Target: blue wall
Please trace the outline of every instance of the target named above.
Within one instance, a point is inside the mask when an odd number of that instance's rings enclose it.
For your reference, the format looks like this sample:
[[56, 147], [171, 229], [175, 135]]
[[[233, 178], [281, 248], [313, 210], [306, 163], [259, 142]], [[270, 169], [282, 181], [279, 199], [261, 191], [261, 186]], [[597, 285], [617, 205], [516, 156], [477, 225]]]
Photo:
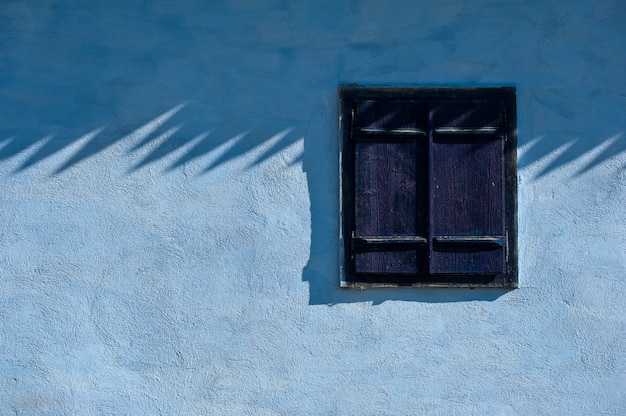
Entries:
[[[622, 1], [423, 1], [55, 2], [3, 1], [0, 9], [0, 415], [293, 415], [414, 415], [625, 414], [626, 178], [626, 3]], [[338, 286], [338, 85], [346, 83], [397, 85], [514, 85], [518, 88], [520, 290], [341, 290]]]

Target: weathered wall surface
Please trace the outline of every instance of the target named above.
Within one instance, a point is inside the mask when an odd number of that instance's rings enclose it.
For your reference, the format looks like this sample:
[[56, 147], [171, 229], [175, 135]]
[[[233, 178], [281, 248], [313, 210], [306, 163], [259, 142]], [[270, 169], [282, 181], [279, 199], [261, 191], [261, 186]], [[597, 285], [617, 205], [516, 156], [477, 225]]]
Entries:
[[[626, 4], [622, 1], [427, 1], [37, 2], [3, 0], [0, 5], [0, 409], [1, 415], [340, 415], [625, 414], [626, 307], [626, 121]], [[337, 86], [343, 83], [429, 85], [514, 85], [518, 88], [520, 289], [508, 292], [481, 290], [391, 290], [347, 291], [338, 289], [338, 181]]]

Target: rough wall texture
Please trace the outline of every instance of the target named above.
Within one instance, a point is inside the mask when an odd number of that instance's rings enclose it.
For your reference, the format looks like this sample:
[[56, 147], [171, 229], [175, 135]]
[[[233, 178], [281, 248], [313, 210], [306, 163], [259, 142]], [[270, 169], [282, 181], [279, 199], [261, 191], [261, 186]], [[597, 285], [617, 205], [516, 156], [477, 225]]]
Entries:
[[[528, 1], [260, 1], [35, 2], [3, 0], [0, 7], [0, 415], [339, 415], [626, 414], [625, 314], [626, 278], [626, 80], [626, 3], [620, 0]], [[514, 85], [518, 88], [520, 289], [508, 292], [480, 290], [391, 290], [347, 291], [338, 289], [338, 181], [337, 86], [343, 83], [429, 85]]]

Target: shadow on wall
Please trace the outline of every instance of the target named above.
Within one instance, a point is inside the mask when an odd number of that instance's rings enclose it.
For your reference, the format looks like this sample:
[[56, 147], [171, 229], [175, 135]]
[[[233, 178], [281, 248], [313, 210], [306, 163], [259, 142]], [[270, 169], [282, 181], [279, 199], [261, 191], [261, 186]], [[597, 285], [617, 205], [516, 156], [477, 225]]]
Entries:
[[[335, 104], [328, 107], [325, 114], [315, 113], [305, 134], [304, 170], [307, 174], [310, 195], [312, 224], [310, 258], [303, 272], [303, 280], [309, 282], [309, 303], [333, 305], [339, 303], [368, 302], [378, 304], [391, 300], [437, 303], [443, 302], [482, 301], [492, 301], [507, 293], [508, 289], [452, 289], [422, 288], [418, 290], [403, 288], [381, 288], [373, 290], [343, 289], [339, 287], [339, 217], [338, 134], [337, 101], [330, 100]], [[581, 139], [570, 136], [559, 138], [548, 135], [529, 140], [525, 137], [518, 135], [518, 144], [520, 148], [519, 171], [537, 163], [544, 167], [533, 178], [538, 179], [566, 165], [576, 162], [580, 168], [574, 170], [574, 175], [581, 175], [605, 162], [626, 154], [626, 143], [624, 133], [620, 132], [606, 138]], [[318, 162], [328, 158], [329, 148], [332, 152], [330, 165]], [[319, 138], [331, 137], [330, 142]], [[616, 168], [621, 170], [626, 169], [625, 165]]]
[[[30, 155], [14, 170], [15, 174], [23, 171], [68, 148], [79, 148], [50, 174], [57, 175], [117, 144], [126, 144], [128, 157], [132, 158], [149, 145], [151, 150], [137, 161], [128, 173], [132, 173], [158, 161], [176, 155], [175, 159], [164, 171], [169, 172], [182, 167], [226, 145], [221, 155], [204, 167], [201, 173], [206, 173], [216, 167], [262, 146], [267, 147], [251, 165], [256, 165], [277, 154], [300, 139], [299, 135], [290, 134], [294, 127], [279, 126], [276, 134], [264, 140], [253, 136], [249, 130], [232, 132], [206, 130], [191, 134], [183, 133], [184, 123], [174, 123], [176, 115], [184, 110], [190, 103], [180, 103], [130, 132], [118, 137], [107, 133], [107, 125], [98, 127], [77, 138], [66, 138], [53, 134], [38, 138], [26, 138], [16, 135], [0, 139], [0, 163], [29, 151]], [[520, 135], [519, 171], [539, 162], [546, 162], [533, 178], [538, 179], [551, 173], [560, 167], [580, 161], [573, 174], [577, 176], [589, 171], [603, 163], [626, 153], [626, 139], [623, 132], [617, 132], [608, 137], [600, 138], [582, 137], [567, 133], [544, 134], [528, 140]], [[330, 112], [317, 120], [311, 120], [308, 126], [328, 126], [328, 120], [336, 121], [330, 130], [316, 131], [309, 128], [305, 137], [305, 145], [313, 160], [328, 151], [330, 143], [317, 139], [308, 141], [306, 137], [337, 137], [336, 113]], [[311, 160], [311, 169], [319, 164]], [[302, 162], [302, 156], [293, 162]], [[326, 167], [337, 171], [338, 167]]]
[[[572, 136], [568, 134], [562, 134], [544, 135], [534, 138], [523, 145], [523, 153], [519, 156], [518, 168], [521, 170], [546, 159], [551, 159], [535, 174], [534, 178], [538, 179], [549, 174], [560, 167], [579, 161], [581, 166], [574, 170], [574, 175], [579, 176], [589, 171], [603, 163], [620, 155], [626, 153], [626, 140], [622, 131], [604, 139], [595, 141]], [[621, 169], [626, 168], [625, 164]]]
[[[184, 123], [175, 121], [192, 105], [182, 102], [125, 134], [107, 134], [106, 126], [97, 127], [77, 138], [71, 139], [50, 135], [37, 139], [26, 139], [17, 135], [0, 140], [0, 162], [26, 153], [26, 159], [14, 170], [13, 175], [23, 172], [63, 150], [73, 150], [72, 154], [50, 173], [53, 177], [116, 145], [124, 145], [130, 161], [139, 158], [126, 173], [130, 174], [163, 159], [171, 160], [164, 173], [181, 168], [213, 152], [219, 153], [208, 164], [201, 166], [198, 174], [202, 175], [221, 165], [255, 150], [262, 149], [250, 166], [259, 164], [301, 139], [302, 134], [294, 134], [293, 126], [277, 126], [275, 134], [268, 138], [259, 138], [247, 131], [217, 131], [200, 129], [194, 134], [183, 134]], [[496, 299], [508, 291], [493, 289], [422, 289], [418, 291], [402, 289], [383, 289], [363, 291], [339, 288], [338, 206], [339, 196], [338, 135], [337, 102], [336, 91], [331, 91], [322, 101], [308, 121], [304, 133], [304, 154], [294, 160], [292, 164], [302, 162], [307, 177], [311, 210], [311, 244], [309, 260], [303, 271], [302, 279], [310, 284], [309, 304], [331, 304], [368, 301], [377, 304], [389, 300], [429, 302], [447, 302]], [[534, 176], [537, 180], [565, 165], [579, 161], [573, 175], [580, 175], [614, 158], [626, 154], [626, 140], [622, 131], [605, 138], [585, 139], [568, 135], [545, 135], [529, 140], [520, 135], [518, 139], [520, 148], [519, 170], [542, 161], [543, 168]]]
[[[251, 166], [261, 163], [300, 139], [290, 133], [293, 128], [285, 128], [265, 140], [259, 140], [247, 131], [226, 134], [229, 139], [224, 139], [225, 132], [216, 133], [212, 130], [205, 130], [193, 135], [181, 134], [184, 123], [174, 123], [175, 116], [189, 104], [181, 103], [149, 121], [127, 134], [118, 137], [107, 133], [106, 125], [96, 128], [77, 138], [63, 138], [56, 135], [48, 135], [40, 139], [25, 139], [17, 135], [4, 139], [0, 139], [0, 163], [26, 152], [32, 152], [12, 173], [17, 174], [28, 169], [66, 149], [78, 147], [73, 154], [52, 172], [52, 176], [60, 174], [74, 166], [118, 144], [126, 146], [128, 159], [134, 159], [137, 154], [149, 145], [151, 150], [129, 169], [130, 174], [158, 161], [173, 156], [173, 160], [164, 172], [170, 172], [221, 148], [222, 154], [204, 166], [200, 174], [208, 172], [214, 168], [263, 145], [267, 147], [251, 164]], [[293, 162], [297, 163], [301, 161], [301, 157]]]

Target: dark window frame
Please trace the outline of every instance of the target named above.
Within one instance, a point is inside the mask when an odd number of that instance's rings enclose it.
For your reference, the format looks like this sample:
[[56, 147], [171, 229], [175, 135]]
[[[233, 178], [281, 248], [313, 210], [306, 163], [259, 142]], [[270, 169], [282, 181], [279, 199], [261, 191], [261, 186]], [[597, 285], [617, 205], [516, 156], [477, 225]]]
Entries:
[[[361, 288], [376, 287], [481, 287], [514, 288], [518, 285], [517, 210], [517, 142], [516, 91], [514, 87], [371, 87], [350, 85], [339, 87], [340, 111], [340, 242], [341, 286]], [[356, 103], [360, 100], [382, 100], [432, 103], [436, 102], [477, 101], [488, 100], [502, 102], [504, 116], [504, 213], [505, 241], [495, 241], [488, 244], [505, 244], [506, 256], [506, 272], [499, 274], [450, 274], [436, 275], [431, 273], [411, 274], [386, 274], [374, 276], [355, 272], [354, 259], [355, 244], [360, 244], [358, 238], [352, 238], [355, 227], [355, 145], [353, 120]], [[399, 241], [390, 243], [411, 245], [420, 244], [415, 238], [404, 241]], [[432, 132], [429, 126], [428, 138], [431, 142], [430, 153], [432, 148]], [[429, 153], [429, 165], [433, 163]]]

